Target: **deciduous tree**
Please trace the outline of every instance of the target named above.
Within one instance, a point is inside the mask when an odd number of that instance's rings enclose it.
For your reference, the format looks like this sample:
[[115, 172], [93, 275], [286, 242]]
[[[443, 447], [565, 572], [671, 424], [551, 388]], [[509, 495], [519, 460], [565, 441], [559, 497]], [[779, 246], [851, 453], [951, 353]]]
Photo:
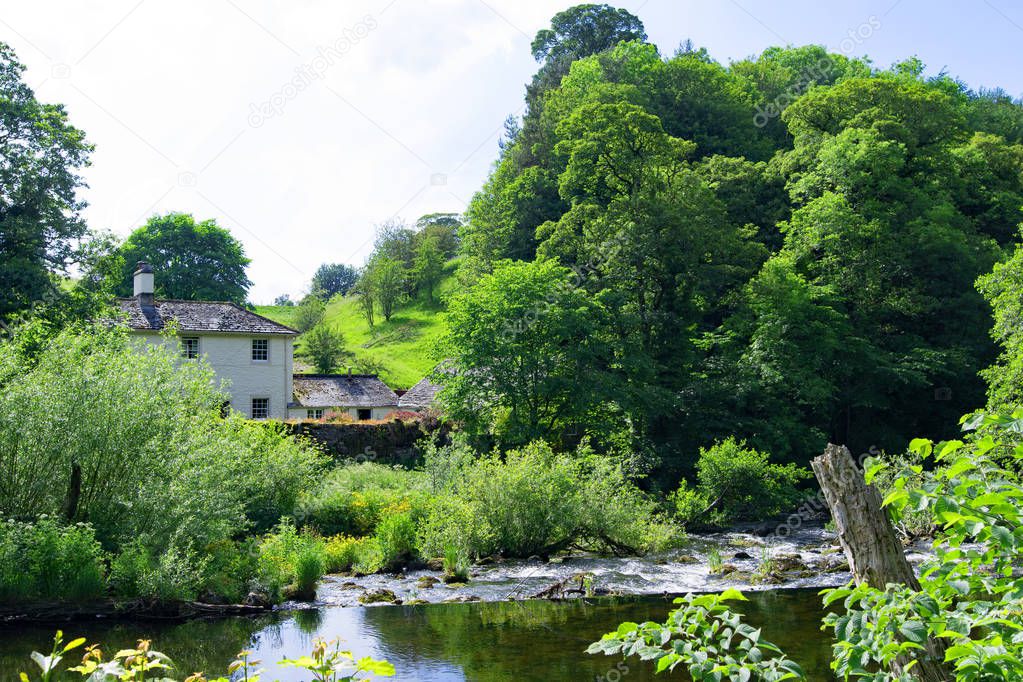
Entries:
[[162, 216], [154, 216], [130, 235], [118, 251], [118, 255], [124, 264], [117, 290], [121, 296], [130, 296], [132, 292], [132, 273], [138, 261], [145, 261], [151, 264], [156, 272], [155, 293], [158, 298], [193, 300], [224, 301], [244, 303], [251, 283], [245, 272], [250, 260], [245, 254], [243, 246], [229, 231], [219, 226], [213, 218], [198, 222], [191, 215], [184, 213], [169, 213]]

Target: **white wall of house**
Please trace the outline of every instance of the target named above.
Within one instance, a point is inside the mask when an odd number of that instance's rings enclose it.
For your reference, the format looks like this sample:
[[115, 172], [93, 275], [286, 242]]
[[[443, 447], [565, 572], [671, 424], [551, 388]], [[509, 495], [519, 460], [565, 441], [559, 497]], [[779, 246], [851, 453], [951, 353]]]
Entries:
[[[199, 338], [199, 354], [204, 357], [215, 373], [219, 381], [228, 383], [224, 388], [230, 395], [232, 408], [248, 417], [252, 416], [253, 398], [269, 398], [269, 418], [284, 419], [288, 417], [288, 405], [293, 395], [293, 341], [291, 337], [279, 335], [258, 336], [235, 334], [194, 334], [185, 332], [180, 334], [180, 338]], [[267, 339], [268, 359], [264, 361], [252, 360], [252, 339]], [[139, 333], [148, 343], [164, 343], [165, 339], [160, 333]]]
[[[375, 420], [383, 419], [388, 415], [398, 409], [396, 406], [378, 406], [370, 408], [361, 408], [370, 410], [371, 414], [369, 418]], [[358, 412], [360, 408], [336, 406], [338, 407], [323, 408], [323, 414], [333, 413], [337, 414], [346, 413], [355, 421], [359, 420]], [[308, 407], [296, 408], [292, 407], [289, 411], [289, 419], [304, 420], [309, 418], [308, 413], [309, 409], [322, 409], [320, 408], [306, 408]]]

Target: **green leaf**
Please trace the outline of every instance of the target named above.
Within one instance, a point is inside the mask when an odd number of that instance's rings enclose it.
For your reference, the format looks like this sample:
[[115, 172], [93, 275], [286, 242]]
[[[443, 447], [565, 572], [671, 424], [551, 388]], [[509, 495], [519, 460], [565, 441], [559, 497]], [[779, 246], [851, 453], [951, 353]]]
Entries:
[[916, 644], [920, 644], [927, 640], [927, 629], [925, 625], [918, 621], [905, 621], [899, 627], [899, 631], [908, 641]]
[[909, 450], [925, 458], [929, 457], [933, 450], [933, 443], [930, 439], [914, 438], [909, 445]]
[[722, 601], [748, 601], [741, 591], [731, 588], [721, 592], [719, 599]]

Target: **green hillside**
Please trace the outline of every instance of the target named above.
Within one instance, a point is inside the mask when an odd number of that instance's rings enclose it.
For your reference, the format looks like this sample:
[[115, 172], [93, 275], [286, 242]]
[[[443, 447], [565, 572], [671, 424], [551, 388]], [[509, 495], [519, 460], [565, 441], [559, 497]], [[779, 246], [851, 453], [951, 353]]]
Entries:
[[[327, 306], [325, 320], [343, 333], [347, 349], [355, 355], [354, 370], [379, 373], [382, 379], [393, 388], [406, 390], [426, 375], [441, 358], [435, 346], [445, 331], [443, 297], [454, 289], [456, 282], [454, 275], [456, 260], [446, 264], [444, 278], [438, 289], [437, 301], [432, 305], [421, 299], [410, 301], [399, 308], [389, 321], [384, 321], [382, 315], [377, 314], [374, 327], [370, 328], [356, 298], [350, 296], [333, 298]], [[296, 312], [295, 306], [256, 306], [256, 312], [283, 324], [293, 325]], [[301, 351], [301, 336], [296, 346], [296, 356]]]

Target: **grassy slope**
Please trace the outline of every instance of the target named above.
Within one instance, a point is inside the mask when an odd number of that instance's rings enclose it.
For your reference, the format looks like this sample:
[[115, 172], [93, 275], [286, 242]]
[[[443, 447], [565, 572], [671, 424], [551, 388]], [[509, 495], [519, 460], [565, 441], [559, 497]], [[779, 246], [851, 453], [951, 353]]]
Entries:
[[[370, 329], [356, 297], [334, 298], [327, 306], [325, 321], [343, 332], [346, 348], [355, 355], [355, 367], [356, 371], [377, 372], [391, 388], [407, 389], [426, 375], [440, 359], [435, 346], [446, 330], [443, 304], [437, 300], [431, 305], [420, 299], [406, 303], [393, 314], [390, 322], [384, 321], [378, 310], [374, 327]], [[290, 325], [294, 323], [295, 307], [279, 306], [256, 306], [256, 312], [283, 324]], [[440, 299], [456, 287], [454, 272], [456, 263], [452, 261], [447, 264], [444, 278], [434, 299]], [[300, 338], [296, 348], [296, 355], [301, 347]]]

